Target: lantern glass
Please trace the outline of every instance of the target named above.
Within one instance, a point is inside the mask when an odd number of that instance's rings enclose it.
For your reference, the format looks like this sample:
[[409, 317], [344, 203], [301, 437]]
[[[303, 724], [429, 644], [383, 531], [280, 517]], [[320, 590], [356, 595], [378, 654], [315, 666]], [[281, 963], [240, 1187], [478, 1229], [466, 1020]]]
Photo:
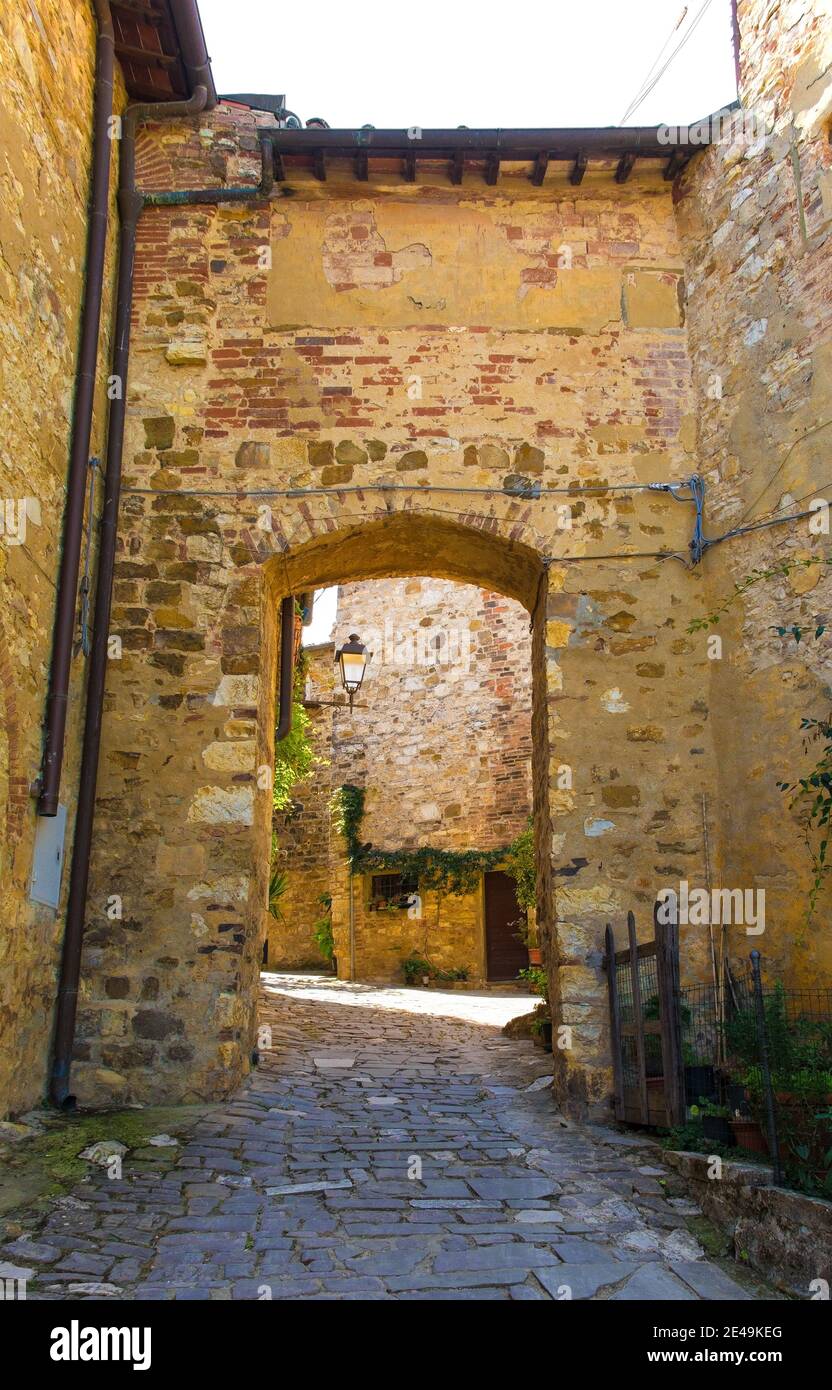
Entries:
[[360, 688], [365, 672], [367, 660], [367, 653], [357, 634], [350, 634], [348, 640], [340, 650], [338, 654], [342, 685], [351, 698], [355, 695]]

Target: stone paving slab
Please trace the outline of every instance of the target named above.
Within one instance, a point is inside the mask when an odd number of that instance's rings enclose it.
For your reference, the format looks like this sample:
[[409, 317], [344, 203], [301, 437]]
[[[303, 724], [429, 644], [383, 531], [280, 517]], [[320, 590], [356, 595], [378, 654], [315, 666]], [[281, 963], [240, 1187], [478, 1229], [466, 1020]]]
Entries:
[[[54, 1201], [44, 1217], [0, 1248], [0, 1269], [26, 1270], [28, 1298], [311, 1300], [736, 1300], [769, 1296], [764, 1289], [749, 1291], [703, 1252], [684, 1222], [698, 1210], [689, 1198], [668, 1197], [646, 1140], [599, 1126], [580, 1130], [557, 1114], [549, 1090], [551, 1059], [525, 1042], [503, 1038], [500, 1026], [531, 1003], [522, 997], [374, 988], [312, 977], [265, 975], [263, 1022], [271, 1026], [273, 1047], [263, 1052], [260, 1068], [230, 1100], [204, 1114], [181, 1142], [145, 1146], [127, 1155], [117, 1181], [95, 1164], [73, 1193]], [[101, 1116], [101, 1140], [108, 1139], [106, 1116]]]

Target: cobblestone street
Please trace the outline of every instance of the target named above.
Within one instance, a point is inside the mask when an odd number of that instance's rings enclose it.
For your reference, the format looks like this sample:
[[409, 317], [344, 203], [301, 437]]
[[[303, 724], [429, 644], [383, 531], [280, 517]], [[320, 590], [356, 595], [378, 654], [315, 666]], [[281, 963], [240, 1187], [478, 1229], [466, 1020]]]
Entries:
[[552, 1059], [526, 1041], [509, 1041], [500, 1026], [530, 1003], [521, 996], [370, 988], [317, 977], [266, 975], [263, 1021], [273, 1032], [258, 1070], [234, 1098], [204, 1115], [181, 1144], [162, 1137], [126, 1155], [120, 1181], [91, 1163], [89, 1179], [52, 1204], [40, 1229], [3, 1246], [4, 1273], [27, 1271], [30, 1298], [303, 1299], [742, 1299], [754, 1296], [705, 1256], [684, 1221], [696, 1211], [686, 1197], [666, 1197], [664, 1174], [640, 1140], [597, 1128], [581, 1132], [558, 1118], [545, 1085]]

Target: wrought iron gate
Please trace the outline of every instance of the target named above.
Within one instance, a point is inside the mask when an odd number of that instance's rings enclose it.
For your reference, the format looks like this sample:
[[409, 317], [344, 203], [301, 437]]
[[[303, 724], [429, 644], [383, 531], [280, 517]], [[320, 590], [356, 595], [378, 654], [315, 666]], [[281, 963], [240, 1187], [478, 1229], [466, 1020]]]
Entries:
[[681, 1039], [678, 926], [676, 922], [665, 924], [658, 920], [658, 903], [654, 909], [654, 940], [638, 944], [634, 913], [628, 912], [628, 947], [616, 952], [612, 926], [606, 926], [606, 946], [616, 1118], [623, 1122], [658, 1127], [671, 1127], [685, 1121], [685, 1094]]

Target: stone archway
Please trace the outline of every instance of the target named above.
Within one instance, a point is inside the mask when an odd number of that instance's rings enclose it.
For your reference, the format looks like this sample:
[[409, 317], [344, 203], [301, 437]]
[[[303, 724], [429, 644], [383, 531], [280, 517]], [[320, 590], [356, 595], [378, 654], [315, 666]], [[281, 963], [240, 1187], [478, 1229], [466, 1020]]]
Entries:
[[[319, 530], [307, 540], [272, 555], [262, 567], [265, 584], [261, 675], [270, 691], [274, 689], [273, 665], [279, 642], [279, 604], [284, 596], [344, 582], [420, 575], [489, 587], [521, 602], [530, 614], [533, 715], [533, 784], [539, 884], [538, 918], [541, 934], [549, 949], [554, 989], [558, 988], [557, 955], [551, 887], [551, 831], [548, 802], [550, 776], [547, 690], [553, 681], [546, 675], [547, 562], [542, 554], [518, 536], [519, 526], [506, 535], [490, 516], [468, 516], [465, 523], [410, 508], [400, 512], [383, 512], [351, 525]], [[273, 765], [272, 723], [263, 724], [262, 767]], [[251, 933], [262, 933], [264, 899], [262, 891], [252, 904]], [[267, 863], [267, 832], [260, 828], [257, 863]]]
[[182, 566], [179, 582], [152, 581], [146, 591], [155, 616], [154, 638], [114, 667], [99, 782], [98, 825], [90, 899], [75, 1079], [81, 1098], [171, 1101], [218, 1096], [231, 1090], [248, 1069], [255, 1040], [255, 996], [265, 920], [280, 599], [285, 595], [348, 580], [421, 575], [489, 586], [523, 602], [532, 616], [534, 780], [543, 930], [551, 926], [547, 683], [545, 641], [547, 567], [540, 553], [484, 515], [465, 523], [409, 509], [336, 526], [329, 517], [298, 544], [280, 547], [274, 532], [245, 526], [213, 548], [215, 589], [202, 633], [185, 624], [206, 607], [206, 571]]
[[[599, 509], [623, 536], [670, 522], [674, 537], [684, 535], [685, 512], [673, 499], [648, 495], [640, 502], [574, 504], [585, 526], [559, 542], [551, 513], [558, 499], [535, 502], [480, 488], [445, 503], [439, 486], [404, 490], [299, 488], [296, 494], [216, 491], [134, 495], [124, 512], [113, 618], [124, 650], [109, 672], [76, 1052], [75, 1089], [83, 1100], [171, 1101], [219, 1096], [230, 1091], [248, 1069], [255, 1033], [254, 997], [266, 907], [279, 602], [284, 595], [343, 581], [419, 574], [487, 586], [518, 600], [534, 615], [532, 648], [534, 773], [541, 921], [549, 935], [553, 1013], [569, 1030], [555, 1055], [557, 1088], [576, 1111], [605, 1110], [609, 1089], [603, 931], [635, 902], [651, 903], [662, 875], [686, 871], [685, 855], [698, 853], [696, 789], [673, 782], [692, 741], [701, 747], [702, 685], [684, 679], [708, 662], [682, 634], [690, 610], [690, 576], [680, 565], [624, 553], [620, 559], [590, 553]], [[570, 546], [562, 564], [548, 558], [554, 542]]]
[[[523, 542], [505, 538], [489, 528], [466, 526], [442, 518], [410, 512], [388, 516], [319, 537], [267, 561], [266, 576], [275, 598], [271, 612], [279, 612], [282, 597], [335, 584], [351, 584], [417, 576], [447, 581], [451, 589], [457, 586], [501, 594], [526, 611], [528, 632], [522, 658], [533, 704], [530, 760], [534, 769], [534, 821], [537, 828], [539, 875], [539, 920], [542, 936], [552, 936], [551, 871], [551, 832], [548, 809], [549, 763], [544, 639], [547, 567], [542, 557]], [[336, 848], [329, 870], [333, 926], [341, 976], [356, 977], [351, 903], [355, 897], [346, 863]], [[366, 941], [369, 925], [362, 908], [358, 908], [356, 933]], [[430, 900], [438, 919], [439, 901]], [[472, 807], [471, 823], [476, 823], [476, 812]], [[485, 952], [484, 924], [481, 951]], [[465, 845], [480, 844], [476, 837]], [[462, 910], [471, 911], [470, 900]]]

